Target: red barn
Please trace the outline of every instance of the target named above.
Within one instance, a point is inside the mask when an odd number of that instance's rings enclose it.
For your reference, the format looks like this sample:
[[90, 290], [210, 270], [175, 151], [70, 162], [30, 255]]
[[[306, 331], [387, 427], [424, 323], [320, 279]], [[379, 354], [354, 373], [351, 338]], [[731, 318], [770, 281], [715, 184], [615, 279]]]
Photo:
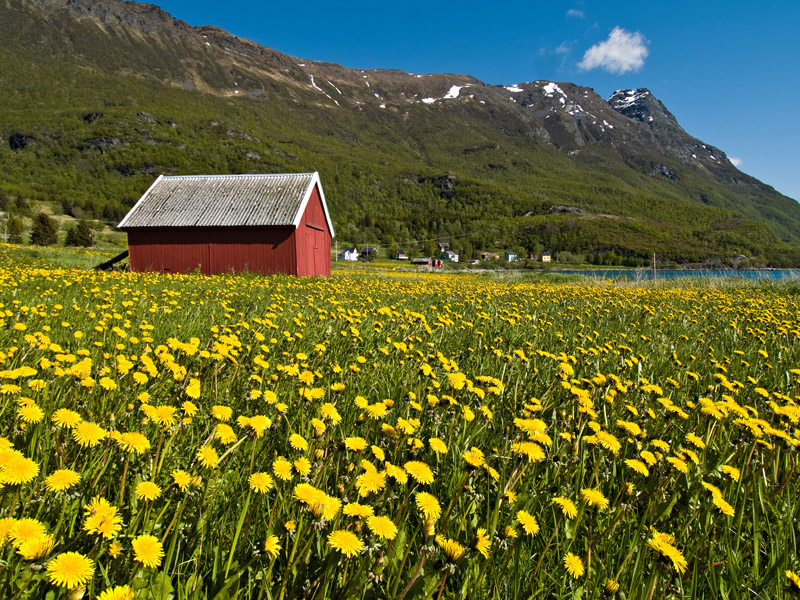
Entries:
[[331, 263], [330, 247], [334, 232], [318, 173], [302, 174], [163, 176], [158, 178], [117, 226], [128, 233], [129, 259], [131, 271], [186, 272], [197, 270], [205, 274], [247, 271], [266, 273], [283, 273], [303, 276], [330, 275]]

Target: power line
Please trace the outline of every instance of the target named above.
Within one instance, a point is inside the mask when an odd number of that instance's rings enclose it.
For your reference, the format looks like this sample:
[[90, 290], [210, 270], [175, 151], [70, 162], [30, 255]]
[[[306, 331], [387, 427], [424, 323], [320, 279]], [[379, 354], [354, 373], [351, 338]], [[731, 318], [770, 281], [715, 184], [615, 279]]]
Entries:
[[[450, 239], [454, 239], [476, 235], [481, 232], [471, 232], [458, 235], [453, 235], [441, 236], [434, 238], [422, 240], [411, 240], [403, 242], [395, 242], [395, 245], [399, 246], [415, 244], [419, 244], [427, 242], [432, 242]], [[490, 226], [485, 229], [490, 230], [495, 230], [498, 228], [495, 226]]]

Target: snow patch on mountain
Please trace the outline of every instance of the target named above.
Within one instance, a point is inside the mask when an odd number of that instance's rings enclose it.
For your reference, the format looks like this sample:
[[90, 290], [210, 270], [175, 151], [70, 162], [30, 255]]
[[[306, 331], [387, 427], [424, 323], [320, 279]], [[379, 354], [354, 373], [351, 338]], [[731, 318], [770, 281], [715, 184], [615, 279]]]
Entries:
[[543, 86], [542, 90], [547, 97], [555, 97], [557, 93], [560, 97], [558, 98], [562, 105], [566, 104], [567, 96], [565, 93], [555, 82], [549, 82]]
[[458, 97], [461, 89], [469, 86], [463, 86], [453, 85], [448, 92], [442, 99], [454, 99]]
[[646, 97], [650, 95], [649, 91], [642, 89], [628, 89], [626, 90], [616, 90], [608, 100], [609, 104], [617, 110], [628, 108], [636, 104]]

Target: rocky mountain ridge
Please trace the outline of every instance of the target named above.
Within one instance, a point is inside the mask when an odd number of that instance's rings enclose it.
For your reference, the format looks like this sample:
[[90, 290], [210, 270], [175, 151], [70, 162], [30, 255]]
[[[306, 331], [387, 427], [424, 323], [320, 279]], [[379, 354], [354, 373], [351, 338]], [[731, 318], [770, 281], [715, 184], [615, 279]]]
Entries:
[[[157, 172], [325, 169], [322, 151], [340, 160], [333, 168], [340, 213], [370, 223], [368, 237], [379, 241], [402, 231], [393, 202], [412, 212], [423, 195], [431, 206], [464, 196], [462, 215], [480, 216], [480, 196], [504, 203], [491, 217], [507, 219], [501, 236], [523, 244], [564, 240], [543, 234], [544, 220], [531, 229], [527, 222], [557, 206], [573, 206], [581, 212], [558, 213], [579, 229], [621, 228], [617, 218], [632, 219], [649, 231], [666, 232], [680, 253], [675, 222], [689, 227], [702, 220], [704, 229], [689, 235], [726, 253], [748, 251], [735, 247], [752, 222], [763, 235], [765, 244], [800, 243], [800, 206], [731, 165], [724, 152], [689, 135], [660, 101], [647, 89], [618, 90], [606, 101], [591, 89], [566, 82], [537, 81], [497, 86], [460, 74], [416, 74], [384, 69], [360, 70], [320, 61], [298, 59], [210, 26], [192, 27], [153, 5], [121, 0], [0, 0], [0, 34], [10, 42], [0, 53], [11, 73], [0, 84], [0, 97], [10, 109], [0, 123], [7, 150], [17, 157], [50, 150], [66, 168], [94, 170], [102, 162], [107, 182], [121, 191], [123, 209]], [[453, 235], [458, 212], [424, 224], [425, 235]], [[602, 252], [620, 244], [605, 244], [599, 235], [572, 246], [583, 251]], [[6, 190], [36, 189], [6, 175]], [[63, 129], [71, 106], [82, 125]], [[237, 149], [223, 160], [210, 156], [233, 143]], [[44, 111], [37, 123], [27, 123], [32, 108]], [[645, 253], [631, 243], [625, 242], [619, 252]], [[73, 180], [72, 187], [92, 188], [92, 182]], [[362, 204], [357, 196], [375, 196], [375, 203]], [[663, 238], [647, 244], [662, 247]], [[455, 181], [448, 190], [440, 181]]]

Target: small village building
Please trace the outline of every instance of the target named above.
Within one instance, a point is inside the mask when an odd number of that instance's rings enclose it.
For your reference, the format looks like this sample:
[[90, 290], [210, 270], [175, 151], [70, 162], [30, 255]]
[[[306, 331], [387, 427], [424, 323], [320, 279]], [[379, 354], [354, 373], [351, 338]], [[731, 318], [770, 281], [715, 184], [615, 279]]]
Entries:
[[438, 247], [441, 253], [442, 252], [449, 251], [450, 247], [449, 243], [445, 242], [438, 242]]
[[181, 273], [196, 271], [206, 274], [249, 271], [268, 274], [279, 273], [303, 276], [330, 275], [331, 261], [331, 239], [335, 236], [318, 173], [287, 174], [159, 176], [117, 227], [128, 233], [130, 270]]
[[408, 260], [408, 256], [406, 254], [403, 250], [398, 250], [396, 256], [396, 260]]
[[543, 263], [550, 263], [551, 261], [551, 254], [548, 252], [544, 252], [542, 255], [541, 259]]
[[485, 261], [486, 260], [498, 260], [499, 258], [499, 254], [497, 253], [487, 252], [483, 252], [481, 255], [481, 259]]
[[447, 250], [447, 251], [442, 252], [441, 257], [442, 260], [445, 261], [457, 263], [459, 262], [459, 255], [452, 251]]
[[411, 264], [418, 267], [439, 268], [443, 267], [443, 260], [430, 257], [420, 257], [411, 259]]
[[346, 249], [338, 255], [338, 260], [349, 261], [357, 261], [359, 257], [359, 250], [355, 247]]
[[371, 259], [377, 256], [378, 252], [377, 248], [373, 247], [366, 247], [361, 250], [360, 255], [362, 259]]
[[508, 252], [508, 251], [504, 253], [504, 259], [508, 262], [517, 262], [519, 259], [517, 254], [513, 252]]

